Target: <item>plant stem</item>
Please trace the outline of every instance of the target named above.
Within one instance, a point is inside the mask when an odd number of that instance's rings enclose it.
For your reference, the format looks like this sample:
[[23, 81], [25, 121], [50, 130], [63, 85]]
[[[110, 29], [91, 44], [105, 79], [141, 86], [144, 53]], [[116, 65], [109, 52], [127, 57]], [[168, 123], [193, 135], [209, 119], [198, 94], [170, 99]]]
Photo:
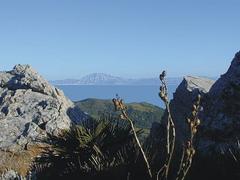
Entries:
[[150, 166], [144, 151], [139, 140], [137, 136], [136, 129], [135, 131], [134, 125], [132, 121], [128, 116], [125, 110], [122, 110], [122, 114], [128, 121], [130, 125], [133, 132], [133, 134], [139, 148], [145, 163], [149, 177], [152, 178], [152, 174]]

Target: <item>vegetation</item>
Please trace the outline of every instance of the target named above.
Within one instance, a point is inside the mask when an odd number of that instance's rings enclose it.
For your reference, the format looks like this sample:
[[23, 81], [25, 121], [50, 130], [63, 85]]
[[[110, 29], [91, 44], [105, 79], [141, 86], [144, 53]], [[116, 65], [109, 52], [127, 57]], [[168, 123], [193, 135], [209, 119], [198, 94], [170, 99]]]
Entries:
[[[148, 103], [142, 102], [144, 103], [128, 103], [125, 105], [129, 108], [127, 108], [127, 114], [128, 112], [130, 118], [134, 120], [134, 125], [138, 128], [146, 129], [150, 129], [153, 122], [160, 122], [164, 112], [164, 109], [161, 108]], [[96, 119], [100, 119], [103, 114], [107, 115], [111, 114], [115, 114], [115, 111], [111, 100], [90, 99], [86, 99], [86, 100], [79, 101], [74, 104], [82, 110], [82, 111], [86, 112], [91, 116]]]
[[121, 113], [120, 118], [123, 120], [127, 120], [130, 125], [132, 131], [134, 135], [134, 140], [135, 140], [140, 151], [140, 153], [144, 161], [144, 163], [146, 167], [145, 167], [149, 176], [149, 178], [153, 178], [150, 166], [147, 158], [140, 142], [137, 135], [135, 128], [133, 124], [133, 122], [129, 117], [126, 110], [127, 110], [126, 106], [124, 105], [123, 100], [117, 97], [117, 99], [113, 99], [114, 107], [115, 105], [115, 110], [118, 111], [118, 109]]
[[34, 161], [34, 157], [35, 157], [41, 154], [44, 150], [44, 146], [29, 145], [26, 149], [14, 153], [9, 151], [0, 151], [0, 174], [2, 174], [7, 171], [9, 170], [13, 170], [19, 174], [20, 176], [24, 177], [27, 175], [31, 168], [31, 165]]
[[[142, 131], [141, 135], [140, 136], [140, 140], [142, 141], [148, 137], [152, 123], [156, 122], [160, 123], [165, 110], [159, 107], [148, 103], [143, 102], [141, 103], [128, 103], [126, 104], [127, 108], [127, 112], [130, 118], [132, 119], [136, 129], [141, 129]], [[80, 108], [83, 111], [87, 113], [92, 117], [96, 119], [101, 119], [103, 115], [104, 116], [112, 116], [116, 115], [116, 110], [115, 112], [114, 107], [111, 100], [91, 99], [86, 99], [81, 101], [75, 102], [76, 107]]]
[[[88, 120], [77, 126], [73, 126], [71, 131], [66, 131], [60, 136], [49, 136], [49, 140], [53, 144], [52, 148], [44, 153], [41, 158], [37, 159], [36, 163], [33, 167], [34, 171], [36, 171], [39, 179], [54, 179], [52, 178], [64, 179], [68, 178], [73, 179], [81, 178], [90, 179], [107, 178], [115, 176], [113, 172], [119, 172], [123, 175], [119, 177], [118, 173], [115, 178], [122, 179], [127, 177], [129, 172], [126, 169], [137, 161], [138, 152], [135, 147], [134, 135], [130, 127], [126, 123], [112, 117], [109, 119], [102, 119], [98, 121], [92, 119]], [[140, 130], [135, 133], [139, 134]]]
[[190, 130], [190, 135], [188, 140], [183, 147], [182, 155], [181, 159], [180, 166], [177, 176], [177, 180], [184, 180], [192, 164], [193, 157], [195, 154], [195, 149], [193, 143], [194, 138], [197, 132], [197, 128], [200, 124], [200, 119], [198, 119], [198, 114], [200, 110], [201, 106], [200, 105], [200, 100], [201, 96], [199, 95], [197, 100], [195, 104], [193, 105], [193, 109], [190, 117], [186, 119]]
[[[48, 147], [41, 157], [37, 159], [32, 171], [36, 171], [38, 179], [94, 179], [137, 180], [163, 180], [174, 179], [181, 180], [185, 179], [187, 173], [192, 163], [192, 159], [195, 153], [193, 143], [193, 139], [197, 131], [197, 127], [201, 121], [198, 118], [198, 112], [200, 108], [200, 96], [193, 106], [193, 111], [188, 121], [190, 132], [189, 139], [184, 147], [183, 153], [176, 177], [170, 176], [171, 169], [174, 162], [175, 140], [175, 129], [174, 122], [171, 116], [169, 105], [167, 86], [165, 82], [165, 70], [160, 76], [161, 84], [159, 96], [165, 104], [167, 116], [166, 129], [165, 150], [163, 155], [163, 162], [158, 162], [163, 166], [160, 168], [154, 167], [150, 157], [154, 157], [149, 150], [149, 146], [143, 146], [138, 136], [142, 133], [141, 129], [135, 127], [128, 107], [124, 104], [123, 100], [117, 97], [112, 100], [114, 106], [108, 107], [106, 104], [102, 109], [109, 109], [117, 112], [101, 116], [97, 119], [91, 119], [83, 122], [79, 125], [74, 125], [70, 131], [63, 132], [61, 136], [49, 136], [49, 140], [52, 145], [51, 149]], [[146, 110], [151, 111], [153, 108], [149, 106], [143, 110], [142, 105], [135, 105], [135, 109], [142, 111]], [[97, 110], [91, 102], [86, 109], [95, 109], [91, 113], [96, 115]]]
[[239, 140], [236, 144], [230, 145], [228, 146], [230, 147], [221, 152], [217, 153], [216, 152], [208, 155], [196, 154], [196, 156], [193, 162], [191, 170], [189, 173], [188, 179], [200, 180], [205, 179], [209, 180], [213, 179], [222, 180], [236, 180], [240, 179], [240, 149]]

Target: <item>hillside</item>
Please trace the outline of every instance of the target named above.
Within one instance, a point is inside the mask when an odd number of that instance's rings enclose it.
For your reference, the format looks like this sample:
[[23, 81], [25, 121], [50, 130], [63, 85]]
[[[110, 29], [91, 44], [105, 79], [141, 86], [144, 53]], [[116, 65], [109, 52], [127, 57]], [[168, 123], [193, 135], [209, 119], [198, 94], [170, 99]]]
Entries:
[[[162, 116], [164, 111], [162, 108], [153, 105], [148, 103], [143, 102], [141, 103], [127, 103], [128, 112], [131, 118], [135, 121], [135, 125], [139, 128], [150, 129], [151, 126], [153, 122], [160, 122]], [[111, 100], [91, 99], [87, 99], [80, 101], [74, 103], [78, 107], [83, 111], [95, 118], [99, 118], [103, 113], [112, 113], [114, 112], [114, 108], [113, 104]]]

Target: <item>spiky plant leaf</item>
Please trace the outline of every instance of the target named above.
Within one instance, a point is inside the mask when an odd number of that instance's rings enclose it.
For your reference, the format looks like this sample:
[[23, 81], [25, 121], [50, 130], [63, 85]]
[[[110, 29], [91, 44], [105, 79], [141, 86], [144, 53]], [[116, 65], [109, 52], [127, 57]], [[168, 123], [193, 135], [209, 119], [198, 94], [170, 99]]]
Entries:
[[[70, 131], [66, 131], [60, 136], [49, 136], [49, 139], [52, 143], [52, 149], [47, 151], [41, 158], [37, 160], [37, 164], [47, 168], [49, 173], [50, 174], [56, 177], [75, 176], [79, 177], [84, 176], [87, 174], [95, 174], [101, 171], [107, 171], [112, 168], [116, 168], [124, 165], [128, 165], [135, 162], [138, 152], [135, 147], [135, 142], [130, 128], [127, 123], [120, 121], [116, 118], [111, 117], [99, 120], [91, 120], [83, 122], [79, 125], [72, 127]], [[41, 168], [40, 173], [44, 171]], [[141, 133], [140, 129], [137, 133]]]

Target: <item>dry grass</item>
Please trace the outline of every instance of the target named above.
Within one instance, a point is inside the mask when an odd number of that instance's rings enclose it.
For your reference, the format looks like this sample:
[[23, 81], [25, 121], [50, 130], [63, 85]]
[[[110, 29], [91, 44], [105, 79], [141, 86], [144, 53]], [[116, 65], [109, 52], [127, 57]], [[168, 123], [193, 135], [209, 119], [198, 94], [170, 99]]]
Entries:
[[13, 153], [13, 152], [4, 151], [0, 151], [0, 174], [1, 174], [9, 170], [13, 170], [15, 171], [21, 176], [25, 177], [28, 173], [30, 169], [32, 164], [37, 156], [38, 156], [45, 150], [43, 149], [47, 146], [39, 145], [30, 145], [32, 146], [28, 146], [27, 150], [24, 150]]

